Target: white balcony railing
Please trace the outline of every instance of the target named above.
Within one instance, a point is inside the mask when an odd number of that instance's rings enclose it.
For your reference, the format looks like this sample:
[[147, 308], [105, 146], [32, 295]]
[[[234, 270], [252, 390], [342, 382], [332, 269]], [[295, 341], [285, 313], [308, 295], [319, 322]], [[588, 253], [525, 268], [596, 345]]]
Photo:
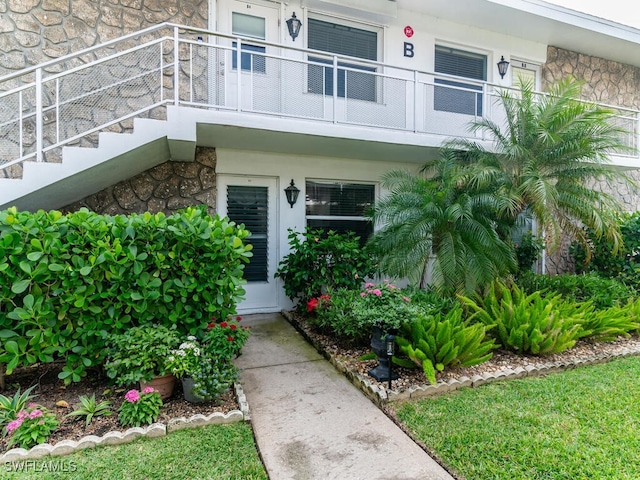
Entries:
[[[451, 137], [470, 136], [467, 126], [472, 119], [485, 116], [499, 123], [504, 115], [494, 98], [499, 86], [438, 74], [399, 68], [387, 64], [334, 55], [168, 24], [162, 24], [101, 45], [0, 78], [0, 172], [25, 160], [57, 161], [61, 146], [81, 143], [101, 131], [126, 129], [128, 120], [134, 117], [164, 118], [166, 105], [186, 106], [211, 110], [294, 118], [329, 123], [361, 126]], [[629, 132], [624, 142], [635, 150], [638, 145], [639, 117], [637, 110], [615, 107], [616, 121]]]

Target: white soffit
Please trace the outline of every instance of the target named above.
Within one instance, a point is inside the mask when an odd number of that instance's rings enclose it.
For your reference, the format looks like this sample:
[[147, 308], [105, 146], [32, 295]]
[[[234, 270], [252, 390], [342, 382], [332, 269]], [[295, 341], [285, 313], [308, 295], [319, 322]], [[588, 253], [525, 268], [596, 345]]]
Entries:
[[397, 17], [397, 3], [393, 0], [301, 0], [301, 6], [337, 14], [360, 18], [379, 23], [387, 23]]

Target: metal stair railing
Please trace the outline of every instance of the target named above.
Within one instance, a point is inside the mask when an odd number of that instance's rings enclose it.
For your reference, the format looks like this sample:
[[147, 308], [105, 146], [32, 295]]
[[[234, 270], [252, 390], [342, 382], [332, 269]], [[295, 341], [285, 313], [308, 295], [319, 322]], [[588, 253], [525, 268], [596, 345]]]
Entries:
[[[502, 86], [429, 72], [411, 70], [377, 62], [288, 46], [167, 23], [163, 23], [81, 51], [0, 78], [0, 175], [14, 176], [13, 167], [25, 161], [61, 161], [61, 147], [68, 145], [97, 146], [97, 133], [105, 131], [131, 131], [132, 119], [140, 117], [166, 119], [166, 105], [172, 105], [218, 111], [301, 119], [318, 122], [441, 135], [445, 137], [469, 137], [468, 121], [484, 116], [500, 123], [504, 115], [495, 99]], [[629, 131], [624, 143], [633, 148], [638, 147], [639, 123], [638, 110], [612, 107], [617, 112], [616, 123]]]

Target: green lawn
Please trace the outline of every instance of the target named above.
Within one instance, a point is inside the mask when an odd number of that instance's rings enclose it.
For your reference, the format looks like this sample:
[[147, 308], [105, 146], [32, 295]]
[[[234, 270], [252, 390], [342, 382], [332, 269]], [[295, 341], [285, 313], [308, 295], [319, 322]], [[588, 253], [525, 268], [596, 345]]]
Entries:
[[402, 404], [397, 407], [398, 417], [452, 469], [461, 477], [469, 480], [562, 479], [590, 479], [640, 480], [640, 358], [634, 357], [612, 361], [608, 364], [586, 367], [544, 377], [515, 380], [487, 385], [474, 389], [463, 389], [444, 396]]
[[[267, 480], [267, 476], [257, 453], [250, 426], [242, 423], [182, 430], [157, 439], [141, 439], [125, 445], [104, 447], [85, 450], [69, 456], [59, 457], [52, 457], [36, 462], [25, 461], [22, 466], [25, 471], [10, 473], [11, 465], [6, 464], [0, 465], [0, 478], [41, 479], [130, 479], [134, 480], [151, 479], [164, 479]], [[52, 469], [57, 469], [58, 473], [51, 473]]]

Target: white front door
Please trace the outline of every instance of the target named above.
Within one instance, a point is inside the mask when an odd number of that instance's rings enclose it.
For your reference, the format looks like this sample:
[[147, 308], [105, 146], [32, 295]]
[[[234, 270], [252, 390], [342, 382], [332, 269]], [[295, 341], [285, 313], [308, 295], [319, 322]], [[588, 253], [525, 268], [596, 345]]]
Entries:
[[249, 264], [245, 266], [244, 278], [248, 281], [244, 286], [246, 293], [245, 300], [238, 305], [238, 313], [271, 312], [279, 310], [278, 293], [278, 280], [273, 277], [277, 266], [276, 258], [278, 241], [277, 228], [277, 182], [276, 178], [219, 175], [218, 180], [218, 198], [220, 215], [225, 215], [238, 224], [244, 224], [251, 234], [247, 241], [253, 246], [253, 256]]
[[224, 77], [225, 92], [227, 97], [225, 103], [227, 107], [237, 108], [239, 103], [244, 111], [269, 111], [273, 108], [268, 102], [281, 100], [273, 93], [278, 91], [277, 85], [280, 80], [280, 61], [264, 55], [278, 54], [276, 47], [268, 47], [258, 42], [252, 43], [252, 39], [278, 43], [278, 30], [279, 8], [274, 4], [240, 1], [236, 1], [220, 3], [219, 20], [220, 31], [239, 37], [243, 37], [238, 59], [238, 40], [225, 40], [225, 44], [231, 48], [225, 52], [224, 68], [220, 72]]

